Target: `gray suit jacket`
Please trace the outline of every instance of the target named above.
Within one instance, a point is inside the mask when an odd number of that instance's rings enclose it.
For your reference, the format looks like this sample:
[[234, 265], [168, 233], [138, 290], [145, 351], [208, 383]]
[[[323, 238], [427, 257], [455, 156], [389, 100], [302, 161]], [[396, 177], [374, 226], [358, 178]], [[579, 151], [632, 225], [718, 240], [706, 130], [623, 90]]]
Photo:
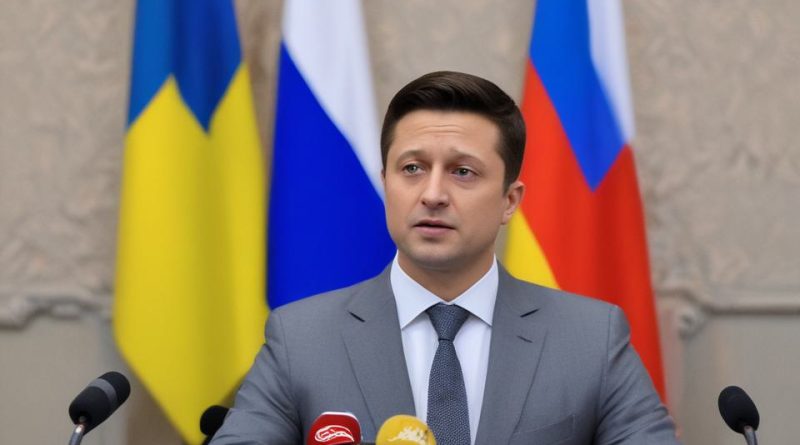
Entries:
[[[634, 349], [629, 345], [629, 332], [624, 316], [616, 306], [516, 280], [500, 267], [500, 279], [493, 323], [488, 371], [476, 445], [515, 444], [676, 444], [674, 427]], [[381, 424], [392, 415], [415, 413], [388, 267], [381, 275], [354, 286], [295, 302], [272, 312], [266, 328], [266, 341], [237, 395], [235, 405], [211, 444], [250, 444], [287, 445], [302, 444], [314, 419], [324, 411], [350, 411], [359, 419], [365, 441], [373, 441]]]

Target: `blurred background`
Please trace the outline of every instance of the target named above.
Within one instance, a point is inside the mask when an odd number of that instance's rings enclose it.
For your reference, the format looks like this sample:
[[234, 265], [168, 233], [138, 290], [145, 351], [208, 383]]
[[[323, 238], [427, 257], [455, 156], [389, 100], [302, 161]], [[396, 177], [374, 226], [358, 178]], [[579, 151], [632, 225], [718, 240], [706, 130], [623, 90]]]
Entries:
[[[636, 127], [633, 143], [646, 219], [670, 408], [686, 444], [721, 444], [742, 441], [722, 423], [715, 404], [720, 389], [734, 383], [749, 391], [762, 413], [760, 435], [763, 443], [791, 443], [800, 433], [794, 414], [800, 390], [795, 374], [800, 368], [800, 224], [800, 147], [796, 141], [800, 104], [800, 3], [789, 0], [755, 1], [624, 0], [623, 4]], [[110, 329], [120, 179], [128, 104], [134, 0], [8, 0], [0, 3], [0, 372], [0, 443], [55, 443], [66, 440], [72, 428], [66, 409], [75, 394], [104, 370], [117, 369], [134, 378], [119, 356]], [[520, 99], [535, 1], [510, 0], [499, 3], [474, 0], [414, 1], [369, 0], [363, 3], [378, 111], [382, 114], [391, 96], [408, 81], [426, 72], [444, 69], [465, 71], [489, 78]], [[267, 163], [271, 152], [282, 2], [275, 0], [235, 1], [245, 60], [250, 66], [259, 129]], [[181, 439], [135, 378], [131, 398], [109, 422], [87, 436], [86, 444], [178, 444]]]

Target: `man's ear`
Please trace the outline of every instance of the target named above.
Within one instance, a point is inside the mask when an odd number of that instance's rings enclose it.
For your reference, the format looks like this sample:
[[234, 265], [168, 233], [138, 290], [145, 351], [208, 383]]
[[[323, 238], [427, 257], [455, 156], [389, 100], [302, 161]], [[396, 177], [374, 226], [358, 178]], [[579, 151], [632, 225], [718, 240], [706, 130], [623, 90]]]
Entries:
[[519, 206], [524, 196], [525, 186], [523, 182], [518, 180], [511, 184], [510, 185], [505, 193], [506, 203], [506, 207], [503, 213], [502, 222], [503, 225], [507, 224]]

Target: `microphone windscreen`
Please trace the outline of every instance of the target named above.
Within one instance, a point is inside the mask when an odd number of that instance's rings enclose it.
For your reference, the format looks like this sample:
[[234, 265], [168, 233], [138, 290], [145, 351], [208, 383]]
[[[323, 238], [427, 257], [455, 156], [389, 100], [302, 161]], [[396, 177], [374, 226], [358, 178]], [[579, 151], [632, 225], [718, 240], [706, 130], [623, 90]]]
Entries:
[[200, 421], [200, 429], [203, 434], [210, 437], [213, 436], [222, 425], [229, 410], [229, 408], [217, 405], [212, 405], [203, 412]]
[[433, 433], [426, 424], [414, 416], [406, 415], [395, 415], [384, 422], [377, 435], [376, 441], [376, 445], [435, 445], [436, 443]]
[[353, 414], [344, 412], [324, 412], [314, 421], [310, 429], [307, 439], [307, 445], [357, 445], [361, 443], [361, 432], [360, 425], [357, 419]]
[[745, 425], [749, 425], [755, 430], [758, 428], [760, 420], [758, 411], [752, 399], [746, 394], [744, 390], [736, 386], [729, 386], [721, 391], [718, 400], [718, 405], [720, 413], [727, 425], [736, 432], [743, 434]]
[[104, 374], [91, 382], [84, 390], [79, 393], [69, 406], [69, 416], [75, 424], [83, 422], [86, 426], [85, 434], [101, 423], [113, 413], [120, 405], [126, 401], [130, 393], [130, 384], [125, 376], [117, 372], [112, 371]]

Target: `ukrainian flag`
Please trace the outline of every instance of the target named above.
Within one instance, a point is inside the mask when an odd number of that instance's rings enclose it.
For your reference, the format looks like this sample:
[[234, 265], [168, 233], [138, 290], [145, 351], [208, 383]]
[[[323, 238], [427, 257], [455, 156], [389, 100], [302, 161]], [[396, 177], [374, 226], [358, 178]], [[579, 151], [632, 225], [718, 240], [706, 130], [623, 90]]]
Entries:
[[264, 188], [263, 167], [248, 73], [242, 59], [233, 6], [229, 0], [139, 0], [136, 13], [130, 105], [122, 185], [113, 323], [115, 338], [124, 357], [187, 443], [201, 443], [198, 421], [205, 407], [222, 402], [234, 391], [263, 342], [263, 328], [267, 310], [264, 294]]

